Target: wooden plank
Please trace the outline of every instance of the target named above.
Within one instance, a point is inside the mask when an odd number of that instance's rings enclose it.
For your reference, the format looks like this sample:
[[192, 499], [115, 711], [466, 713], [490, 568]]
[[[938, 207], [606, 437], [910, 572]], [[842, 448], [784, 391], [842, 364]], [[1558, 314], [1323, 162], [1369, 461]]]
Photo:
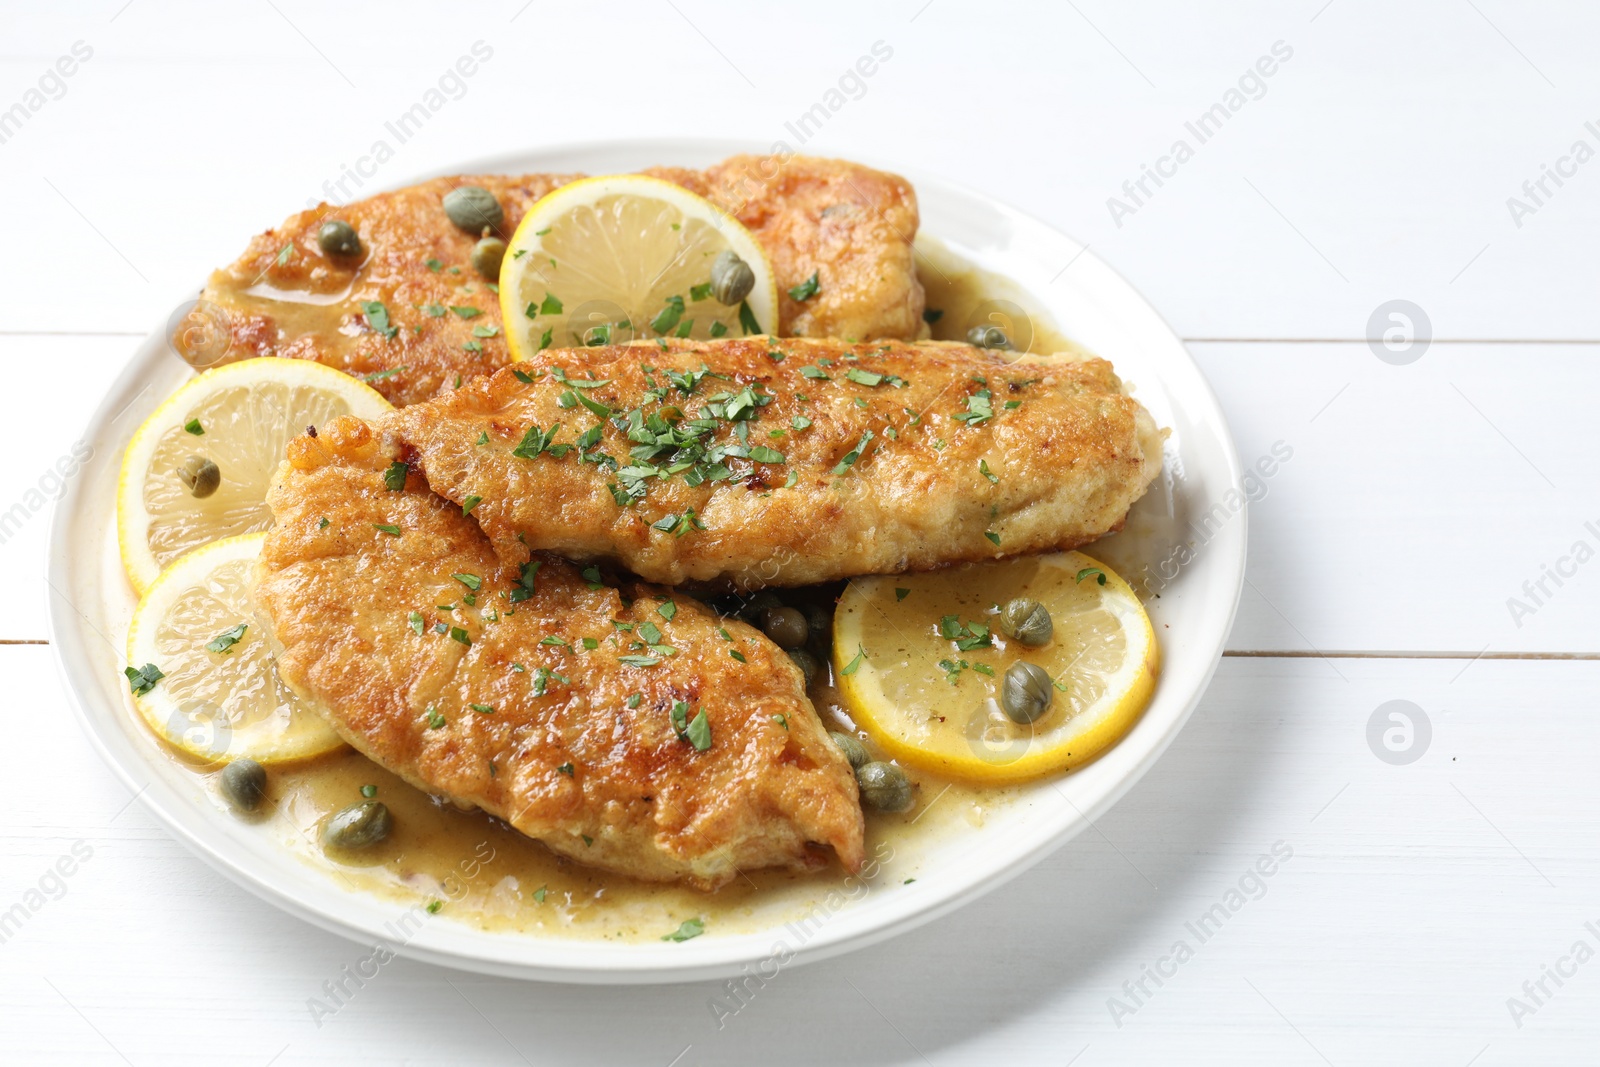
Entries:
[[[1244, 464], [1270, 456], [1275, 445], [1293, 454], [1260, 483], [1265, 495], [1251, 505], [1249, 584], [1229, 646], [1234, 650], [1600, 653], [1600, 577], [1573, 559], [1577, 542], [1599, 551], [1600, 476], [1570, 444], [1572, 427], [1587, 423], [1592, 398], [1600, 392], [1600, 367], [1587, 346], [1434, 345], [1418, 362], [1398, 368], [1379, 361], [1365, 345], [1204, 344], [1191, 346], [1221, 398]], [[55, 464], [72, 451], [101, 390], [59, 388], [63, 366], [84, 383], [108, 382], [136, 343], [135, 338], [0, 337], [0, 354], [18, 396], [52, 396], [50, 405], [21, 404], [10, 415], [11, 430], [26, 461], [0, 471], [0, 578], [10, 589], [36, 586], [48, 526], [41, 492], [56, 484]], [[24, 597], [0, 599], [0, 639], [38, 639], [45, 635], [36, 605]], [[1544, 571], [1557, 566], [1575, 572], [1557, 587]]]
[[[6, 144], [0, 194], [32, 208], [8, 219], [11, 254], [0, 261], [9, 329], [145, 330], [254, 234], [361, 164], [367, 190], [455, 161], [527, 144], [711, 129], [824, 154], [862, 155], [960, 180], [1038, 215], [1090, 244], [1145, 292], [1185, 337], [1359, 338], [1378, 305], [1402, 297], [1426, 308], [1436, 337], [1599, 339], [1586, 236], [1600, 221], [1600, 186], [1590, 168], [1560, 163], [1579, 139], [1600, 148], [1591, 105], [1600, 77], [1581, 45], [1600, 31], [1600, 11], [1578, 5], [1527, 11], [1503, 3], [1389, 10], [1350, 0], [1293, 11], [1257, 3], [1219, 12], [1170, 0], [1128, 11], [1102, 2], [1008, 10], [1004, 17], [943, 3], [878, 9], [829, 0], [783, 31], [783, 48], [733, 0], [700, 0], [676, 6], [642, 4], [604, 31], [613, 54], [672, 54], [673, 77], [655, 79], [642, 109], [635, 80], [598, 76], [589, 50], [549, 46], [589, 35], [586, 9], [504, 7], [456, 29], [419, 4], [397, 4], [382, 27], [352, 11], [287, 4], [241, 9], [220, 34], [205, 7], [137, 5], [112, 20], [52, 8], [18, 12], [9, 26], [0, 79], [14, 101], [77, 39], [95, 54]], [[403, 144], [384, 126], [422, 100], [479, 37], [496, 53]], [[881, 39], [894, 56], [802, 144], [787, 128], [825, 97], [855, 61]], [[1186, 127], [1227, 97], [1279, 40], [1292, 52], [1203, 143]], [[1559, 189], [1547, 179], [1535, 211], [1514, 221], [1506, 203], [1550, 164], [1573, 172]], [[1131, 217], [1107, 207], [1149, 165], [1174, 171], [1159, 188], [1148, 180]], [[541, 85], [582, 86], [582, 107], [527, 95], [527, 71], [537, 67]], [[85, 261], [96, 264], [92, 295], [60, 279], [82, 276]], [[1374, 18], [1401, 48], [1374, 54]], [[1183, 138], [1195, 154], [1179, 167], [1161, 162]], [[201, 92], [210, 84], [274, 88], [269, 92]], [[957, 91], [970, 81], [1005, 93]]]
[[[1600, 737], [1592, 706], [1600, 664], [1481, 662], [1462, 680], [1451, 663], [1370, 660], [1344, 664], [1342, 681], [1316, 662], [1228, 658], [1196, 716], [1161, 762], [1097, 827], [993, 895], [922, 930], [835, 961], [780, 971], [719, 1029], [711, 1004], [729, 993], [719, 982], [650, 988], [533, 987], [398, 961], [387, 966], [319, 1029], [305, 1001], [367, 951], [288, 918], [222, 879], [167, 836], [97, 760], [67, 714], [43, 648], [0, 648], [18, 714], [0, 759], [10, 798], [0, 842], [7, 856], [0, 901], [7, 908], [80, 840], [92, 854], [0, 949], [0, 1034], [19, 1063], [215, 1063], [220, 1049], [248, 1050], [258, 1063], [287, 1048], [279, 1062], [607, 1062], [680, 1063], [973, 1062], [1066, 1063], [1088, 1046], [1079, 1063], [1185, 1062], [1467, 1062], [1487, 1047], [1481, 1063], [1576, 1062], [1588, 1055], [1600, 993], [1589, 963], [1516, 1025], [1505, 1002], [1582, 940], [1600, 946], [1587, 927], [1600, 886], [1600, 826], [1572, 815], [1600, 805], [1600, 785], [1589, 771]], [[1370, 716], [1390, 699], [1413, 700], [1431, 721], [1431, 739], [1416, 762], [1397, 766], [1378, 759], [1365, 741]], [[1194, 955], [1137, 998], [1126, 992], [1182, 940]], [[1188, 925], [1222, 905], [1204, 941]], [[1247, 877], [1276, 846], [1280, 855], [1270, 876]], [[1527, 788], [1528, 767], [1539, 766], [1539, 789]], [[1113, 1018], [1112, 997], [1135, 1009]]]

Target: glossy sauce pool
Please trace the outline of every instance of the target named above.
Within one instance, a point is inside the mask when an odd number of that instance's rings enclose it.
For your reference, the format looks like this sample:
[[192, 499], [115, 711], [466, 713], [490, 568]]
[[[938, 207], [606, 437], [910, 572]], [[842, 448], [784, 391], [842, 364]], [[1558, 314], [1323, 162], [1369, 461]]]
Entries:
[[[757, 871], [742, 875], [724, 888], [708, 893], [670, 884], [649, 883], [587, 867], [560, 856], [480, 811], [465, 811], [417, 789], [348, 748], [312, 760], [269, 768], [268, 798], [254, 816], [234, 816], [216, 787], [216, 768], [199, 767], [175, 753], [172, 757], [207, 777], [218, 816], [270, 835], [292, 854], [354, 891], [372, 894], [481, 929], [535, 936], [652, 942], [677, 929], [685, 919], [699, 918], [708, 934], [751, 932], [805, 915], [823, 901], [859, 898], [864, 888], [886, 892], [915, 879], [918, 855], [934, 842], [980, 830], [989, 811], [1013, 801], [1015, 793], [1003, 787], [966, 785], [915, 769], [909, 773], [917, 787], [915, 806], [905, 814], [866, 814], [868, 873], [852, 877], [835, 863], [816, 872]], [[1059, 335], [1052, 323], [1027, 307], [1026, 295], [1009, 280], [973, 269], [934, 239], [918, 238], [919, 274], [928, 292], [928, 307], [942, 312], [930, 326], [935, 340], [962, 340], [973, 323], [1001, 325], [1023, 351], [1083, 351]], [[395, 828], [385, 841], [358, 854], [329, 855], [318, 842], [318, 824], [332, 812], [363, 800], [362, 786], [376, 786], [375, 798], [389, 807]], [[828, 729], [855, 730], [836, 700], [826, 665], [811, 691]], [[300, 309], [309, 321], [327, 317], [328, 306], [317, 300]]]

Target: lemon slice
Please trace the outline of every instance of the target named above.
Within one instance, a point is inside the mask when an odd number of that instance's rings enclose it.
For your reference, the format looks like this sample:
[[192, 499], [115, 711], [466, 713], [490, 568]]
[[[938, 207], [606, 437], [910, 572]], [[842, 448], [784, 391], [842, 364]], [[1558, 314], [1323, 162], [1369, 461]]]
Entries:
[[[364, 383], [318, 363], [294, 359], [262, 358], [238, 362], [202, 373], [179, 388], [137, 429], [125, 452], [119, 476], [117, 504], [119, 540], [124, 567], [135, 589], [142, 594], [163, 569], [188, 551], [220, 538], [266, 529], [270, 522], [265, 493], [292, 437], [342, 414], [373, 419], [392, 409], [379, 393]], [[178, 476], [179, 467], [195, 455], [212, 461], [220, 471], [220, 484], [210, 495], [196, 499]]]
[[[1159, 655], [1151, 624], [1133, 591], [1106, 566], [1079, 552], [971, 564], [925, 574], [860, 578], [848, 585], [834, 618], [834, 654], [837, 683], [850, 713], [889, 754], [909, 764], [961, 778], [989, 782], [1016, 782], [1082, 765], [1116, 742], [1132, 727], [1153, 694]], [[1006, 669], [1020, 661], [1037, 664], [1054, 680], [1049, 707], [1033, 724], [1018, 724], [1006, 716], [998, 700]], [[1006, 637], [999, 629], [999, 609], [1016, 596], [1039, 600], [1051, 614], [1054, 632], [1046, 645], [1032, 649]]]
[[[773, 272], [759, 243], [738, 221], [708, 201], [670, 182], [638, 174], [584, 179], [558, 188], [533, 205], [510, 240], [498, 280], [505, 332], [513, 360], [521, 360], [546, 347], [579, 347], [666, 336], [700, 339], [777, 332], [778, 298]], [[753, 270], [755, 286], [734, 306], [723, 305], [710, 291], [712, 264], [723, 251], [733, 251]]]
[[129, 628], [128, 651], [130, 670], [144, 674], [130, 677], [136, 707], [151, 728], [171, 745], [200, 760], [217, 761], [248, 757], [263, 763], [307, 758], [339, 747], [343, 742], [319, 715], [305, 706], [278, 677], [272, 647], [254, 609], [252, 597], [253, 574], [266, 533], [255, 533], [216, 541], [186, 555], [156, 579], [140, 601]]

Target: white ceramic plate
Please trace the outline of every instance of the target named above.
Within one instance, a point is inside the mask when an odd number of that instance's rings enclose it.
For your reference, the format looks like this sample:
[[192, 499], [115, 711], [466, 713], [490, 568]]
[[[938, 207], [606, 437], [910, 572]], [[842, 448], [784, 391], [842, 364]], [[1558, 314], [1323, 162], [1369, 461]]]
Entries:
[[[1239, 462], [1216, 398], [1178, 338], [1130, 285], [1076, 241], [979, 193], [881, 161], [868, 161], [905, 174], [918, 190], [924, 231], [976, 265], [1012, 279], [1067, 337], [1110, 359], [1163, 427], [1171, 428], [1165, 475], [1138, 506], [1124, 531], [1089, 548], [1135, 584], [1148, 572], [1161, 596], [1146, 598], [1162, 647], [1163, 667], [1154, 701], [1130, 734], [1102, 758], [1072, 774], [1026, 787], [1016, 801], [989, 812], [985, 826], [931, 841], [915, 856], [895, 856], [894, 879], [879, 879], [842, 903], [813, 912], [802, 937], [774, 916], [766, 928], [720, 935], [714, 930], [690, 942], [631, 944], [484, 932], [455, 921], [428, 921], [398, 947], [402, 954], [445, 965], [508, 976], [576, 982], [661, 982], [728, 976], [771, 956], [779, 943], [798, 960], [820, 959], [871, 944], [937, 918], [1018, 875], [1102, 816], [1155, 762], [1193, 711], [1218, 664], [1242, 588], [1246, 543]], [[269, 836], [220, 813], [198, 778], [163, 755], [131, 713], [121, 669], [130, 595], [115, 546], [114, 491], [122, 450], [133, 430], [190, 372], [167, 348], [165, 322], [140, 345], [93, 417], [84, 439], [94, 442], [93, 458], [56, 506], [49, 562], [51, 642], [78, 716], [107, 763], [178, 838], [235, 881], [288, 911], [364, 944], [397, 943], [391, 928], [404, 906], [348, 889], [287, 852]], [[760, 146], [710, 141], [635, 141], [591, 144], [464, 163], [448, 173], [625, 172], [653, 165], [700, 166]], [[913, 885], [897, 875], [914, 870]]]

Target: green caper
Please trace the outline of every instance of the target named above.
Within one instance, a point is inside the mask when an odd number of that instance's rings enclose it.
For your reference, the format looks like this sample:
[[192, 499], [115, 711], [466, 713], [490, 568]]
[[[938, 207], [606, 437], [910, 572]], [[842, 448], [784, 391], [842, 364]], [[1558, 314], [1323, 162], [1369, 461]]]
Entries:
[[1009, 667], [1002, 678], [1000, 704], [1007, 717], [1019, 724], [1031, 724], [1043, 716], [1052, 704], [1053, 685], [1049, 674], [1039, 666], [1026, 662], [1018, 662]]
[[736, 306], [749, 295], [755, 285], [755, 276], [751, 267], [740, 257], [732, 251], [726, 250], [719, 254], [712, 266], [710, 278], [713, 294], [718, 302], [726, 306]]
[[810, 627], [804, 615], [797, 609], [790, 607], [770, 608], [762, 614], [761, 627], [768, 637], [781, 647], [787, 649], [797, 649], [804, 645], [810, 634]]
[[737, 613], [741, 618], [754, 625], [759, 625], [765, 614], [769, 609], [778, 608], [783, 606], [782, 602], [776, 594], [769, 591], [764, 590], [754, 594], [747, 599], [739, 609]]
[[859, 768], [866, 764], [870, 761], [870, 757], [864, 745], [856, 736], [844, 732], [830, 731], [829, 736], [835, 745], [840, 748], [850, 764], [852, 768]]
[[856, 776], [862, 799], [869, 807], [886, 812], [904, 812], [913, 805], [913, 788], [909, 779], [899, 767], [889, 763], [873, 761], [867, 762], [856, 768]]
[[177, 468], [176, 475], [193, 497], [202, 498], [210, 496], [219, 487], [221, 479], [220, 470], [216, 463], [206, 457], [198, 455], [191, 455]]
[[443, 197], [443, 208], [450, 221], [458, 227], [470, 233], [479, 234], [486, 227], [499, 230], [504, 218], [503, 210], [494, 196], [480, 186], [463, 185], [454, 189]]
[[1047, 608], [1036, 599], [1018, 597], [1008, 602], [1002, 611], [999, 620], [999, 627], [1005, 635], [1028, 647], [1040, 647], [1049, 642], [1053, 633], [1053, 621]]
[[493, 280], [498, 278], [501, 266], [507, 247], [504, 241], [496, 237], [486, 237], [479, 240], [472, 250], [470, 260], [472, 267], [483, 277]]
[[812, 604], [805, 609], [808, 624], [813, 636], [825, 641], [830, 637], [833, 619], [833, 613], [830, 607], [819, 604]]
[[323, 223], [318, 231], [317, 240], [320, 249], [329, 256], [357, 256], [361, 251], [361, 242], [355, 229], [349, 224], [341, 220], [330, 220]]
[[320, 835], [323, 845], [328, 848], [346, 850], [366, 848], [387, 838], [392, 828], [392, 818], [387, 807], [381, 802], [367, 800], [343, 808], [329, 816], [323, 822]]
[[819, 660], [809, 652], [802, 649], [789, 650], [787, 654], [802, 671], [805, 677], [805, 682], [809, 686], [821, 668]]
[[260, 763], [248, 758], [239, 758], [229, 763], [221, 772], [218, 784], [223, 795], [237, 810], [252, 811], [256, 809], [265, 795], [267, 780], [267, 773]]
[[971, 328], [966, 335], [968, 343], [978, 348], [1010, 350], [1012, 346], [1009, 339], [1004, 330], [997, 326], [978, 325]]

